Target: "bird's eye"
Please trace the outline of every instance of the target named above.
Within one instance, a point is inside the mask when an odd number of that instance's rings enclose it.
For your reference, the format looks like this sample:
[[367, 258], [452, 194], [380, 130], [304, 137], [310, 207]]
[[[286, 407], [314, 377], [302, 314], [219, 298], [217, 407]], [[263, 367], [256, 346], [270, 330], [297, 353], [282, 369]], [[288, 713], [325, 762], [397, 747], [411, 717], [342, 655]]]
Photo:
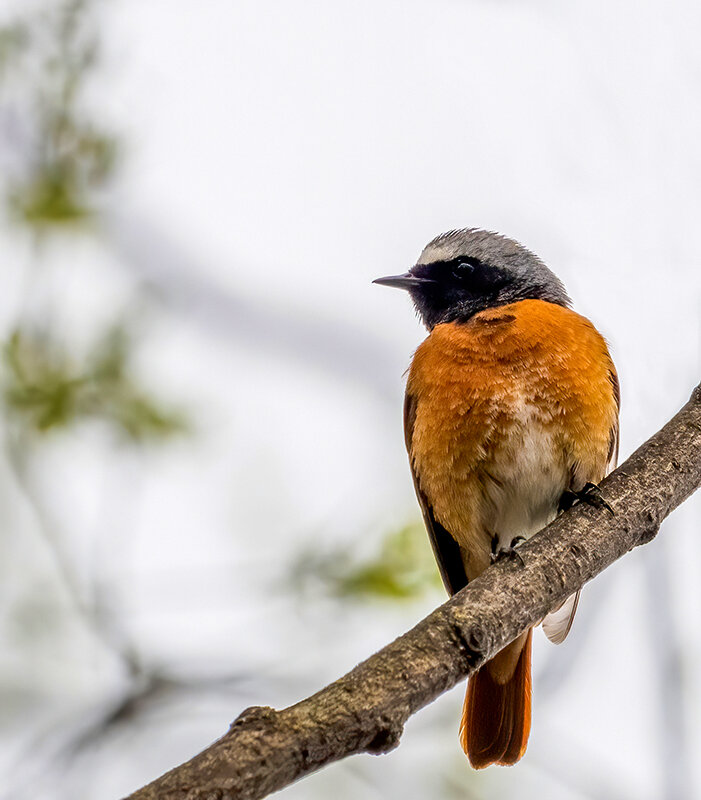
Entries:
[[461, 261], [454, 265], [452, 269], [452, 272], [455, 277], [459, 279], [465, 279], [470, 277], [475, 272], [475, 265], [467, 261]]

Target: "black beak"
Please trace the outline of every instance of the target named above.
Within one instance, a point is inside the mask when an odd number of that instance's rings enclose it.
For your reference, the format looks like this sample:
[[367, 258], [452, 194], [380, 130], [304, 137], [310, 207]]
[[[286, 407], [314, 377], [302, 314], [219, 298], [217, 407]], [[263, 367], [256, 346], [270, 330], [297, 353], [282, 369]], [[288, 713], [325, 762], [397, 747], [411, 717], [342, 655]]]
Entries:
[[394, 287], [404, 289], [408, 289], [431, 281], [414, 275], [410, 272], [401, 275], [382, 277], [374, 280], [373, 283], [380, 285]]

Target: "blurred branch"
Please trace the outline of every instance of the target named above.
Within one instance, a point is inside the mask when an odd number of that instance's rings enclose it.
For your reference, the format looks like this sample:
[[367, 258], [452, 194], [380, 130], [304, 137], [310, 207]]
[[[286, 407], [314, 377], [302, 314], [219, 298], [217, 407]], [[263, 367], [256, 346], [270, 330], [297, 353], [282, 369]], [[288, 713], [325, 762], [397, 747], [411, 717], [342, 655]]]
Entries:
[[132, 645], [113, 630], [108, 630], [99, 614], [84, 602], [82, 590], [69, 555], [64, 548], [64, 542], [55, 520], [51, 519], [49, 513], [41, 499], [41, 495], [32, 484], [31, 473], [27, 463], [31, 442], [26, 434], [18, 431], [12, 433], [8, 431], [5, 443], [5, 451], [8, 464], [11, 469], [18, 487], [32, 510], [40, 536], [50, 555], [62, 586], [67, 595], [71, 608], [94, 639], [106, 647], [113, 656], [119, 659], [128, 675], [137, 676], [142, 670], [138, 657]]
[[694, 794], [687, 731], [687, 709], [684, 674], [683, 646], [677, 627], [672, 604], [672, 584], [674, 570], [668, 556], [668, 543], [665, 539], [656, 553], [645, 552], [643, 560], [645, 571], [645, 596], [648, 608], [645, 616], [649, 633], [651, 661], [655, 669], [657, 684], [656, 690], [650, 693], [656, 702], [658, 718], [657, 731], [659, 759], [663, 782], [659, 796], [661, 800], [691, 800]]
[[129, 366], [130, 340], [122, 326], [109, 327], [100, 337], [86, 358], [79, 360], [72, 357], [69, 350], [56, 334], [21, 323], [12, 333], [3, 348], [0, 377], [0, 398], [5, 415], [5, 450], [8, 464], [20, 489], [33, 512], [39, 534], [51, 557], [72, 609], [92, 636], [118, 658], [127, 674], [133, 678], [143, 678], [144, 669], [132, 643], [106, 616], [99, 596], [91, 603], [87, 603], [62, 531], [42, 498], [42, 493], [32, 481], [31, 464], [35, 443], [58, 429], [66, 430], [88, 420], [99, 420], [133, 445], [163, 440], [187, 430], [187, 420], [181, 412], [163, 407], [143, 390], [133, 378]]
[[228, 733], [197, 756], [130, 796], [132, 800], [202, 800], [213, 797], [258, 800], [324, 765], [358, 752], [385, 753], [398, 745], [407, 718], [483, 664], [572, 593], [634, 547], [652, 541], [664, 519], [701, 485], [701, 384], [683, 409], [601, 484], [614, 515], [579, 504], [520, 547], [523, 564], [514, 561], [497, 563], [404, 635], [320, 692], [282, 711], [257, 706], [244, 711], [231, 726]]
[[8, 465], [11, 470], [17, 485], [31, 509], [43, 540], [49, 550], [62, 584], [74, 608], [83, 618], [84, 610], [81, 600], [79, 585], [70, 560], [66, 557], [55, 533], [55, 528], [49, 521], [48, 516], [43, 506], [39, 503], [30, 483], [26, 456], [29, 446], [27, 439], [21, 435], [12, 435], [8, 430], [5, 441], [5, 452]]
[[[185, 412], [152, 396], [139, 380], [132, 363], [136, 337], [128, 330], [134, 314], [119, 315], [116, 325], [100, 320], [90, 340], [94, 343], [87, 354], [71, 340], [71, 329], [55, 312], [64, 303], [50, 279], [50, 266], [40, 258], [42, 251], [36, 246], [25, 269], [24, 290], [17, 305], [15, 322], [0, 342], [0, 406], [4, 413], [6, 458], [15, 480], [32, 511], [36, 526], [75, 614], [93, 637], [121, 662], [128, 681], [127, 700], [148, 688], [150, 677], [130, 639], [105, 612], [104, 589], [96, 587], [89, 603], [66, 537], [31, 469], [39, 451], [37, 443], [53, 434], [74, 430], [86, 422], [98, 421], [131, 446], [164, 441], [190, 429]], [[118, 139], [96, 122], [91, 91], [101, 50], [98, 4], [89, 0], [47, 0], [36, 7], [19, 9], [17, 19], [0, 27], [0, 199], [9, 220], [29, 232], [35, 245], [63, 229], [90, 231], [87, 225], [100, 217], [99, 201], [115, 174]], [[70, 282], [63, 280], [60, 288], [70, 294]]]
[[229, 268], [210, 269], [203, 265], [199, 256], [189, 254], [161, 231], [132, 216], [128, 218], [113, 213], [106, 223], [106, 233], [120, 264], [153, 286], [159, 295], [171, 305], [193, 317], [208, 330], [243, 340], [247, 347], [268, 351], [315, 366], [326, 376], [333, 375], [370, 389], [385, 402], [395, 402], [402, 390], [391, 354], [382, 341], [368, 332], [367, 326], [351, 324], [336, 317], [311, 316], [307, 310], [296, 311], [287, 303], [279, 305], [234, 293], [206, 277], [208, 273], [225, 274]]

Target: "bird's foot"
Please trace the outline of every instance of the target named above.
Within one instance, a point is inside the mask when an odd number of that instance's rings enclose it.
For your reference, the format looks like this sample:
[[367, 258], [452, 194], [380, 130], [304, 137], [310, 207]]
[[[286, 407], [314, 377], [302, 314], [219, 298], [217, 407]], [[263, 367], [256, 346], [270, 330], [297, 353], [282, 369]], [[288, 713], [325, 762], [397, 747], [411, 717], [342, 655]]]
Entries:
[[525, 537], [519, 535], [513, 539], [508, 547], [501, 547], [499, 543], [499, 536], [493, 535], [491, 542], [491, 563], [493, 564], [503, 560], [518, 561], [522, 567], [525, 563], [517, 548], [521, 541], [525, 541]]
[[606, 509], [613, 517], [614, 511], [604, 498], [598, 485], [588, 481], [580, 491], [576, 492], [570, 490], [566, 490], [561, 497], [559, 504], [559, 511], [568, 511], [576, 502], [583, 502], [597, 509]]

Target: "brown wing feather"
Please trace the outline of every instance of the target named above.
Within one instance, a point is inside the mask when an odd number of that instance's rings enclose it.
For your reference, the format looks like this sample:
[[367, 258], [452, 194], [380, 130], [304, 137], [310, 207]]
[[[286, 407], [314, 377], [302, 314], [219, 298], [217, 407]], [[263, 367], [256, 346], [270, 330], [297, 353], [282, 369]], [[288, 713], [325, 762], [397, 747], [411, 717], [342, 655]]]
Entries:
[[[610, 443], [607, 462], [608, 464], [607, 471], [614, 470], [618, 462], [619, 446], [619, 425], [618, 416], [616, 416], [615, 424], [611, 431]], [[620, 385], [615, 368], [612, 364], [609, 373], [609, 379], [612, 385], [614, 397], [617, 409], [620, 413], [620, 403], [621, 399], [620, 390]]]
[[425, 495], [421, 489], [419, 479], [413, 464], [412, 449], [412, 437], [416, 414], [416, 400], [407, 391], [404, 407], [404, 427], [406, 447], [409, 454], [410, 465], [416, 493], [421, 509], [431, 544], [444, 585], [448, 593], [452, 595], [465, 586], [468, 582], [459, 545], [450, 533], [436, 520], [431, 507]]

